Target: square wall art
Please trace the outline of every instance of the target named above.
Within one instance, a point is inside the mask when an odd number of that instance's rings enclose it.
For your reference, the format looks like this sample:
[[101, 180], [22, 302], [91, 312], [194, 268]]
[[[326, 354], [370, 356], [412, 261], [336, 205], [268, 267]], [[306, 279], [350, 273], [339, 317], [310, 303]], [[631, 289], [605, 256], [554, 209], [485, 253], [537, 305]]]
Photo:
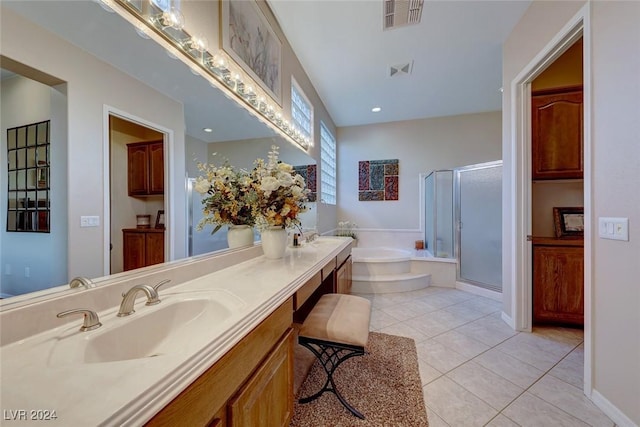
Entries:
[[294, 166], [293, 168], [296, 173], [301, 175], [305, 179], [306, 187], [310, 192], [308, 195], [308, 202], [315, 202], [317, 199], [317, 169], [316, 165], [304, 165], [300, 166]]
[[399, 200], [398, 188], [399, 186], [399, 159], [391, 159], [387, 160], [381, 160], [359, 161], [359, 201], [374, 201]]

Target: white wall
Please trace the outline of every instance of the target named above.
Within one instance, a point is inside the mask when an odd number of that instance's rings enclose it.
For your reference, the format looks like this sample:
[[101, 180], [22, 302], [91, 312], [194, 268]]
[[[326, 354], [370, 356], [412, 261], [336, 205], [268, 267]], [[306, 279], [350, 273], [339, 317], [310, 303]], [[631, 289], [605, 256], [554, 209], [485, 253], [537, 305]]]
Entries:
[[[592, 274], [592, 375], [593, 399], [619, 425], [640, 425], [640, 333], [640, 287], [638, 281], [640, 270], [640, 193], [637, 189], [640, 185], [640, 144], [638, 138], [640, 134], [640, 25], [640, 2], [607, 1], [590, 3], [591, 35], [591, 61], [584, 66], [592, 72], [591, 122], [592, 148], [592, 202], [594, 223], [589, 224], [593, 237], [593, 253], [584, 261]], [[511, 171], [515, 160], [511, 147], [511, 82], [578, 11], [585, 2], [541, 2], [533, 2], [504, 45], [503, 80], [505, 90], [503, 98], [503, 147], [505, 171]], [[602, 216], [629, 217], [629, 242], [605, 240], [598, 237], [596, 219]], [[507, 236], [511, 236], [513, 215], [511, 194], [516, 184], [511, 173], [506, 173], [503, 194], [503, 252], [507, 257], [515, 249]], [[512, 315], [509, 304], [515, 283], [511, 283], [512, 264], [503, 261], [505, 313]]]
[[[501, 159], [501, 112], [484, 113], [338, 128], [338, 221], [355, 221], [358, 225], [359, 246], [388, 246], [413, 247], [415, 239], [423, 239], [424, 224], [421, 218], [420, 174], [440, 169], [447, 169]], [[379, 159], [399, 159], [399, 201], [358, 201], [358, 161]], [[337, 228], [335, 222], [331, 228]]]
[[[168, 225], [180, 230], [185, 230], [185, 205], [184, 114], [182, 104], [172, 100], [134, 79], [24, 19], [3, 7], [1, 17], [2, 54], [12, 59], [54, 76], [68, 83], [68, 192], [68, 242], [69, 246], [68, 267], [69, 277], [80, 275], [91, 277], [103, 276], [105, 251], [109, 248], [104, 236], [105, 219], [103, 215], [107, 198], [104, 191], [105, 164], [104, 147], [105, 140], [104, 115], [105, 105], [127, 113], [148, 122], [158, 124], [174, 132], [173, 151], [168, 154], [171, 169], [167, 191], [172, 211], [167, 216]], [[186, 253], [186, 240], [182, 232], [171, 240], [174, 247], [173, 258], [183, 258]], [[80, 228], [80, 215], [95, 215], [101, 218], [99, 228]]]
[[[65, 88], [56, 89], [21, 76], [17, 75], [2, 81], [0, 89], [2, 95], [0, 109], [1, 154], [0, 175], [0, 243], [2, 247], [0, 261], [3, 270], [0, 279], [1, 292], [11, 295], [17, 295], [47, 288], [53, 285], [67, 283], [66, 259], [67, 248], [66, 193], [66, 131], [66, 94], [62, 92]], [[50, 207], [50, 233], [6, 232], [7, 210], [7, 152], [6, 129], [25, 125], [50, 119]], [[29, 268], [29, 278], [25, 272], [25, 268]]]

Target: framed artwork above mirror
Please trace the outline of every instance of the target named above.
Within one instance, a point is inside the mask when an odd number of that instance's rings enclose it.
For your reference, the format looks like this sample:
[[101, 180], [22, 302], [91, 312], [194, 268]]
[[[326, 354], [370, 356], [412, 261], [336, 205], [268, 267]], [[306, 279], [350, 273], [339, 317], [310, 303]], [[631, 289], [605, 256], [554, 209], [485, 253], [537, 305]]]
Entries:
[[50, 202], [49, 191], [50, 143], [49, 139], [50, 121], [45, 121], [7, 129], [8, 185], [7, 232], [50, 232]]

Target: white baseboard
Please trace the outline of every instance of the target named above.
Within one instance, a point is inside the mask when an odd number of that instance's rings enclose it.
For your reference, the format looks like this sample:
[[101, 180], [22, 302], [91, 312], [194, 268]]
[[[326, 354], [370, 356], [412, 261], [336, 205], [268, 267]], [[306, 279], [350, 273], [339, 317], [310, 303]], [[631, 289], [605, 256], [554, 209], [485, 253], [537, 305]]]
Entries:
[[595, 405], [599, 407], [618, 427], [637, 427], [639, 426], [629, 418], [621, 411], [596, 390], [592, 390], [591, 399]]
[[488, 298], [498, 301], [503, 302], [502, 293], [490, 290], [463, 282], [456, 281], [455, 287], [458, 289], [477, 295]]
[[508, 316], [504, 311], [501, 314], [501, 319], [510, 327], [515, 331], [516, 329], [515, 323], [512, 317]]

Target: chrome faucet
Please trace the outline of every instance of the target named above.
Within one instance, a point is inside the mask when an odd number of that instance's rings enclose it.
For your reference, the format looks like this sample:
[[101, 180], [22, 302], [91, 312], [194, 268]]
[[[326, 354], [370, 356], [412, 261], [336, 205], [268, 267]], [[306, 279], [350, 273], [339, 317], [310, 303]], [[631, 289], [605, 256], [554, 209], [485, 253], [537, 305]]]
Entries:
[[88, 288], [92, 288], [95, 286], [93, 282], [89, 279], [84, 277], [75, 277], [69, 282], [70, 288], [76, 288], [82, 286], [83, 286], [88, 289]]
[[137, 293], [141, 291], [145, 293], [147, 297], [147, 301], [145, 305], [154, 305], [160, 303], [160, 299], [158, 297], [157, 291], [153, 288], [148, 285], [141, 284], [139, 285], [133, 286], [130, 290], [123, 294], [123, 299], [117, 316], [122, 317], [127, 316], [135, 312], [133, 307]]
[[88, 309], [73, 309], [71, 310], [65, 311], [57, 314], [57, 317], [60, 318], [70, 315], [75, 314], [83, 314], [84, 316], [83, 325], [80, 329], [80, 331], [84, 332], [96, 329], [102, 325], [96, 312]]

